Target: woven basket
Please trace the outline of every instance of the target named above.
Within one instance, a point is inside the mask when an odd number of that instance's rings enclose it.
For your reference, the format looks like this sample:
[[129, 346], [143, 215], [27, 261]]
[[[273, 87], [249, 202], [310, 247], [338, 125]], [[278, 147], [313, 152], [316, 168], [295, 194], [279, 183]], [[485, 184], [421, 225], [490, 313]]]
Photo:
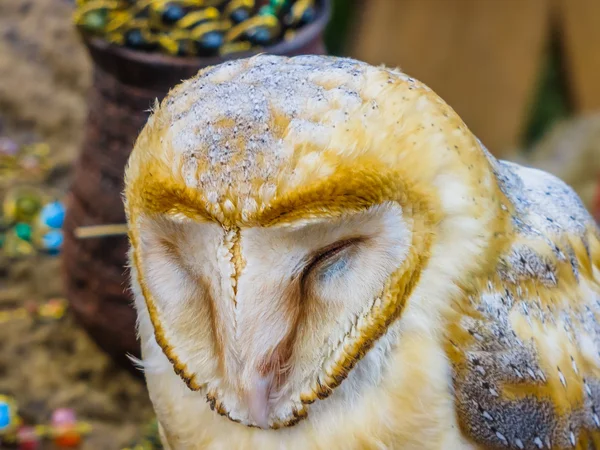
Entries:
[[[110, 45], [98, 39], [84, 39], [94, 64], [94, 77], [89, 102], [89, 112], [84, 142], [75, 167], [74, 178], [67, 201], [67, 212], [64, 228], [63, 272], [67, 295], [72, 311], [98, 345], [120, 362], [131, 366], [126, 357], [127, 352], [139, 357], [139, 348], [135, 332], [135, 313], [128, 288], [128, 276], [126, 267], [127, 237], [120, 236], [78, 240], [73, 233], [76, 228], [83, 226], [125, 223], [125, 216], [122, 198], [124, 168], [135, 140], [148, 118], [148, 110], [156, 99], [162, 99], [171, 88], [183, 80], [194, 76], [201, 68], [223, 62], [226, 58], [183, 58], [135, 51]], [[275, 45], [265, 50], [266, 53], [291, 56], [302, 54], [324, 54], [323, 32], [329, 17], [329, 0], [317, 1], [318, 19], [300, 30], [293, 40]], [[237, 58], [249, 56], [253, 53], [236, 54]]]

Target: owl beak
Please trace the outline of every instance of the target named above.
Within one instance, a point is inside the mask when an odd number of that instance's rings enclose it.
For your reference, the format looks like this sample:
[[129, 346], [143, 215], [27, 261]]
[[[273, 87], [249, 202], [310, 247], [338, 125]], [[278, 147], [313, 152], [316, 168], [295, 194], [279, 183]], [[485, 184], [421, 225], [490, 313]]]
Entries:
[[249, 410], [250, 418], [255, 424], [261, 428], [266, 429], [270, 427], [268, 422], [270, 409], [269, 400], [272, 384], [272, 376], [263, 377], [257, 376], [253, 381], [252, 386], [246, 392], [246, 399]]
[[[238, 289], [237, 302], [239, 306], [236, 321], [237, 335], [235, 341], [231, 342], [233, 351], [232, 366], [226, 372], [231, 375], [231, 383], [249, 415], [250, 424], [267, 430], [273, 422], [277, 422], [276, 412], [291, 369], [291, 360], [299, 314], [298, 300], [292, 294], [296, 292], [289, 288], [292, 293], [275, 291], [271, 293], [267, 290], [258, 292], [254, 296], [251, 288], [245, 289], [247, 281], [242, 277]], [[253, 279], [252, 288], [256, 284]]]

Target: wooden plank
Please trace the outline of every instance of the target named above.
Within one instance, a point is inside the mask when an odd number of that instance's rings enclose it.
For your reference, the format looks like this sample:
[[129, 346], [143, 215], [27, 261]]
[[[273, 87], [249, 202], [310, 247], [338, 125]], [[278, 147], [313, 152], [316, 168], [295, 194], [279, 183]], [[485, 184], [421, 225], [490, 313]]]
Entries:
[[496, 155], [501, 155], [505, 150], [518, 144], [525, 126], [548, 39], [550, 4], [546, 0], [367, 0], [361, 3], [362, 10], [349, 53], [353, 56], [371, 63], [397, 66], [429, 85], [457, 111], [469, 126]]
[[557, 19], [561, 33], [564, 52], [574, 106], [577, 112], [600, 110], [600, 0], [554, 0], [557, 11]]

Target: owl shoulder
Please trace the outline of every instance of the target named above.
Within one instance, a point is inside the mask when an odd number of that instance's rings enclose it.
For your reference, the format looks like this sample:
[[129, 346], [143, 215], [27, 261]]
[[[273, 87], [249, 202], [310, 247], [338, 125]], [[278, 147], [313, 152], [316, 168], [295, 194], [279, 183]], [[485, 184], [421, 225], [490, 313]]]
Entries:
[[451, 305], [446, 332], [446, 348], [452, 368], [456, 411], [462, 431], [474, 441], [486, 448], [571, 448], [592, 442], [600, 447], [600, 241], [597, 227], [575, 193], [560, 180], [543, 172], [497, 161], [494, 170], [512, 216], [507, 245], [498, 255], [492, 271], [471, 283]]

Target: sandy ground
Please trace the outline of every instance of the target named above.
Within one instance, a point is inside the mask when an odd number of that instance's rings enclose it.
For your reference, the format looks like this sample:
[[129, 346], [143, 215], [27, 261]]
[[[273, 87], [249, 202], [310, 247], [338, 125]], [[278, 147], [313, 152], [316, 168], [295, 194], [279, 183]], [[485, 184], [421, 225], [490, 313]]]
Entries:
[[[152, 413], [143, 382], [110, 361], [77, 325], [68, 314], [63, 320], [45, 322], [23, 319], [0, 324], [0, 393], [15, 396], [25, 420], [35, 423], [46, 423], [55, 407], [73, 407], [81, 419], [93, 424], [92, 434], [85, 439], [81, 449], [113, 450], [122, 448], [141, 433], [140, 425], [151, 419]], [[71, 3], [67, 0], [0, 0], [0, 135], [8, 136], [22, 143], [41, 140], [51, 144], [53, 158], [59, 169], [50, 183], [62, 191], [68, 186], [70, 166], [80, 144], [86, 113], [86, 94], [90, 81], [90, 62], [71, 24]], [[0, 258], [0, 310], [10, 309], [31, 302], [40, 303], [49, 298], [62, 296], [58, 258], [37, 255], [32, 259], [14, 262]]]
[[[0, 393], [9, 394], [16, 398], [23, 418], [30, 423], [47, 423], [53, 410], [60, 407], [73, 407], [81, 419], [93, 424], [92, 434], [85, 439], [81, 448], [93, 450], [112, 450], [119, 449], [137, 438], [142, 431], [140, 426], [151, 420], [152, 414], [143, 383], [121, 368], [116, 366], [103, 354], [69, 315], [58, 321], [28, 318], [15, 320], [0, 325]], [[50, 257], [37, 257], [31, 260], [14, 263], [3, 261], [0, 266], [0, 273], [3, 277], [0, 287], [0, 308], [10, 308], [29, 302], [39, 303], [43, 300], [61, 295], [61, 281], [58, 275], [59, 259]]]

